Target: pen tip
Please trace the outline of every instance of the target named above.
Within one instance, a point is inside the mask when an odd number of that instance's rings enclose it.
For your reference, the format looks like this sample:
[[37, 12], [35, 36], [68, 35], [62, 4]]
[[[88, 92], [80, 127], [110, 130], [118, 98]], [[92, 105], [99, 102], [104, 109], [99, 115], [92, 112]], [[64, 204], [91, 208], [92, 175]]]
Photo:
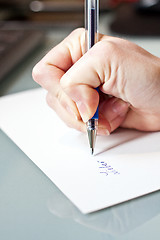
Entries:
[[94, 153], [94, 149], [92, 147], [91, 149], [91, 155], [95, 154]]

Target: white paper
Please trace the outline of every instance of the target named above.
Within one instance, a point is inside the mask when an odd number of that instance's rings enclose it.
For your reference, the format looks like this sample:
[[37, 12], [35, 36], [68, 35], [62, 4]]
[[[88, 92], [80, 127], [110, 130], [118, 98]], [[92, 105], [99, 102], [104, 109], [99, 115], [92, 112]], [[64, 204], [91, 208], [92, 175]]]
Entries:
[[96, 156], [90, 156], [88, 140], [86, 135], [75, 130], [68, 128], [46, 104], [46, 92], [42, 89], [36, 89], [0, 98], [0, 127], [23, 151], [59, 188], [83, 213], [88, 213], [105, 208], [160, 189], [160, 133], [145, 133], [132, 130], [127, 130], [121, 129], [107, 137], [97, 137], [96, 146]]

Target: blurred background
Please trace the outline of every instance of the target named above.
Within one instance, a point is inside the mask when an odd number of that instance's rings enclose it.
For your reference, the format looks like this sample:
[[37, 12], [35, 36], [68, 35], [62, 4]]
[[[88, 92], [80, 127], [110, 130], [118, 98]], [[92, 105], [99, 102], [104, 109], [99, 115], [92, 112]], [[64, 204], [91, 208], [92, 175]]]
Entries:
[[[45, 42], [45, 38], [49, 33], [54, 32], [54, 38], [58, 37], [55, 45], [59, 41], [75, 28], [84, 26], [84, 0], [5, 0], [0, 0], [0, 81], [6, 77], [8, 73], [24, 59], [28, 55], [41, 44]], [[100, 29], [101, 33], [121, 36], [156, 37], [160, 36], [160, 0], [100, 0]], [[48, 50], [51, 46], [48, 45]]]
[[[71, 24], [77, 26], [83, 26], [83, 16], [84, 0], [39, 0], [41, 1], [35, 0], [0, 0], [0, 21], [18, 21], [38, 23], [40, 24], [47, 23], [46, 27], [50, 25], [49, 23], [62, 25], [66, 25]], [[119, 18], [122, 18], [126, 20], [130, 17], [128, 16], [131, 15], [138, 18], [138, 14], [142, 19], [146, 14], [148, 19], [152, 17], [157, 14], [159, 18], [160, 8], [160, 0], [100, 0], [100, 9], [101, 13], [105, 12], [112, 11], [116, 12]], [[126, 23], [126, 25], [131, 23]], [[38, 27], [38, 25], [35, 26]], [[139, 26], [136, 27], [139, 28]]]

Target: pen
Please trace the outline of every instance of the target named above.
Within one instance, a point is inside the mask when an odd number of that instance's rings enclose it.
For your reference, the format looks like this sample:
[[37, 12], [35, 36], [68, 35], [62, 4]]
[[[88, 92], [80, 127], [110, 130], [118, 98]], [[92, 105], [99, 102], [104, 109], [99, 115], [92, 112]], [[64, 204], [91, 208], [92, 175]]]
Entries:
[[[98, 33], [99, 15], [99, 0], [85, 0], [85, 50], [88, 51], [98, 40]], [[86, 123], [88, 136], [91, 153], [93, 156], [94, 152], [96, 138], [96, 135], [98, 127], [98, 107], [93, 117]], [[95, 89], [98, 91], [98, 88]]]

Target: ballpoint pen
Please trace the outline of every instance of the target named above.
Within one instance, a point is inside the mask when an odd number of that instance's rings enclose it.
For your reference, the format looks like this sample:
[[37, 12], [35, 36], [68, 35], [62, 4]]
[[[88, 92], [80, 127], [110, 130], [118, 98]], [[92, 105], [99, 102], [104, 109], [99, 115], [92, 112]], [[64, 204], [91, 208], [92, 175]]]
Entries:
[[[98, 33], [99, 15], [99, 0], [85, 0], [85, 50], [88, 51], [98, 40]], [[86, 123], [87, 127], [88, 136], [91, 153], [93, 156], [94, 150], [96, 137], [98, 126], [98, 107], [93, 117]], [[98, 91], [98, 88], [95, 89]]]

